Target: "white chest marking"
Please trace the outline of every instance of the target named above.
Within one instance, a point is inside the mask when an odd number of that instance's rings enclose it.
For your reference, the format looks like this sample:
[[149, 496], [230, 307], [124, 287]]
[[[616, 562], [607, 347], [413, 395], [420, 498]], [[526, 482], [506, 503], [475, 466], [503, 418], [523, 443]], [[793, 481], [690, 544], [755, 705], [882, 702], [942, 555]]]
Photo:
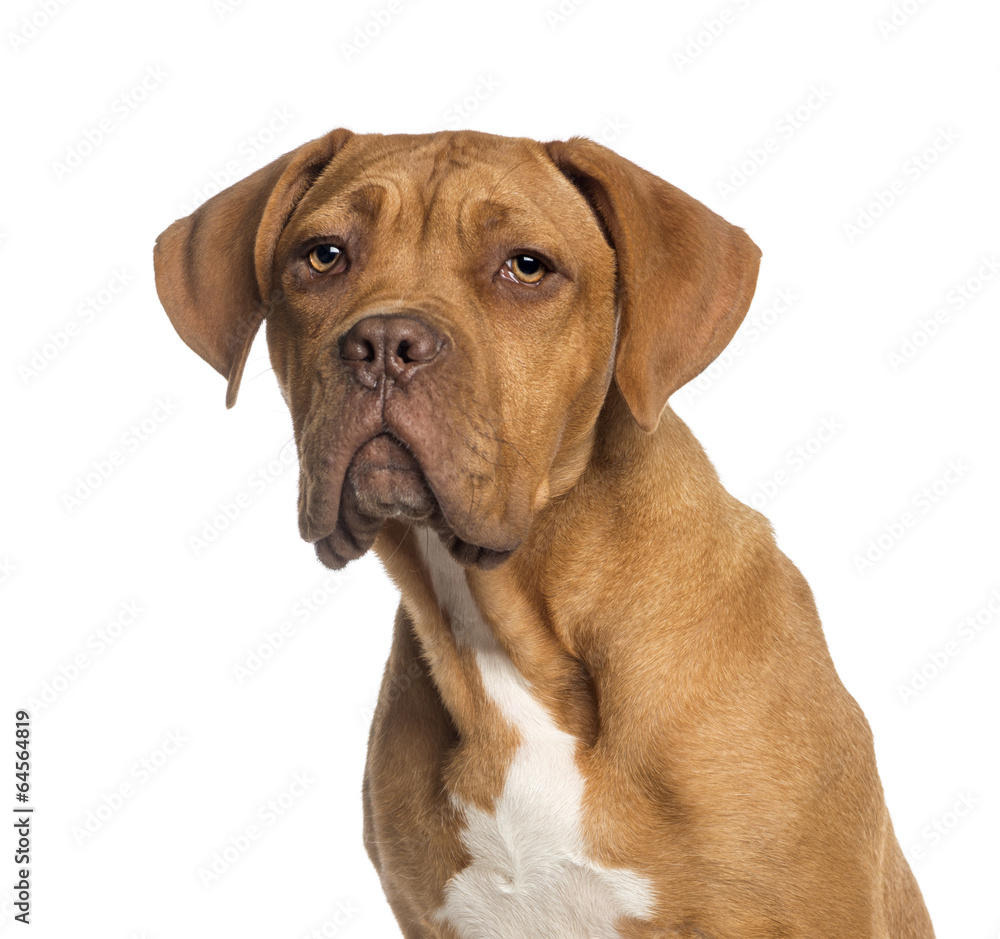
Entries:
[[581, 824], [584, 781], [574, 761], [577, 739], [558, 728], [545, 708], [533, 697], [529, 686], [497, 643], [475, 604], [461, 567], [449, 556], [436, 536], [425, 530], [418, 534], [439, 605], [448, 612], [458, 643], [473, 648], [485, 691], [519, 733], [521, 742], [515, 754], [502, 791], [491, 814], [457, 799], [467, 823], [461, 837], [473, 861], [447, 883], [444, 904], [435, 917], [449, 924], [462, 939], [544, 939], [619, 939], [614, 924], [620, 916], [647, 917], [652, 910], [654, 894], [649, 880], [628, 870], [604, 868], [587, 857]]

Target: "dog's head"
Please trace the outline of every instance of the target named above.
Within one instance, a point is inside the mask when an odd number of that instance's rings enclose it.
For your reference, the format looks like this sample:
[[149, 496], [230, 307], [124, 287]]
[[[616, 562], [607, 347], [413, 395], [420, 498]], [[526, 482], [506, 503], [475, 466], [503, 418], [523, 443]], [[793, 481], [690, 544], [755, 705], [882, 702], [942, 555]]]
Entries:
[[271, 362], [292, 416], [300, 461], [300, 531], [326, 565], [338, 568], [367, 551], [387, 517], [433, 525], [460, 562], [488, 566], [505, 558], [522, 541], [536, 512], [575, 483], [589, 458], [595, 425], [613, 380], [640, 427], [652, 433], [669, 395], [705, 368], [726, 345], [750, 305], [761, 253], [745, 234], [678, 189], [585, 138], [547, 144], [470, 132], [384, 136], [336, 131], [296, 149], [219, 194], [162, 233], [154, 250], [158, 296], [183, 340], [229, 380], [227, 404], [233, 405], [254, 334], [265, 320]]

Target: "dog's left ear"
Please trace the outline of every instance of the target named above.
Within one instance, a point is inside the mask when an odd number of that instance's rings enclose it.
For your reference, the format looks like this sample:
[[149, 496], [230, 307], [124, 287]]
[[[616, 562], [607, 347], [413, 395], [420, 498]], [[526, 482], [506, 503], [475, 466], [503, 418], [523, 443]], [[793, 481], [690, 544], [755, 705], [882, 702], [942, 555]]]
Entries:
[[583, 137], [544, 145], [553, 161], [589, 202], [616, 253], [618, 268], [619, 337], [615, 363], [615, 380], [637, 423], [648, 432], [655, 430], [661, 412], [671, 394], [706, 368], [729, 342], [748, 310], [755, 288], [761, 252], [743, 230], [732, 225], [693, 198], [603, 146]]
[[234, 405], [249, 349], [271, 301], [271, 268], [278, 239], [298, 202], [352, 134], [340, 128], [295, 149], [208, 200], [192, 214], [173, 223], [158, 237], [154, 251], [155, 280], [159, 299], [183, 341], [228, 379], [226, 407]]

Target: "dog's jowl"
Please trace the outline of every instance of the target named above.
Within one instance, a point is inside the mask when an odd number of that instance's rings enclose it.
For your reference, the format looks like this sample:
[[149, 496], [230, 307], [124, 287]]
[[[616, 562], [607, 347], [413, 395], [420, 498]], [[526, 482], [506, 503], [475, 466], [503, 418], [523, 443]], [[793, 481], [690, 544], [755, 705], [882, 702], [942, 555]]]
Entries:
[[868, 723], [833, 669], [808, 585], [776, 545], [766, 519], [725, 492], [705, 454], [666, 400], [721, 353], [748, 310], [761, 254], [748, 236], [678, 189], [585, 138], [547, 144], [470, 132], [385, 136], [336, 131], [296, 149], [211, 199], [161, 234], [154, 255], [159, 296], [182, 340], [226, 377], [232, 406], [254, 334], [263, 322], [276, 378], [291, 412], [300, 466], [299, 529], [324, 565], [338, 569], [373, 548], [402, 594], [372, 733], [363, 788], [366, 845], [404, 936], [443, 939], [653, 939], [929, 939], [933, 934], [921, 895], [897, 843], [884, 801]]

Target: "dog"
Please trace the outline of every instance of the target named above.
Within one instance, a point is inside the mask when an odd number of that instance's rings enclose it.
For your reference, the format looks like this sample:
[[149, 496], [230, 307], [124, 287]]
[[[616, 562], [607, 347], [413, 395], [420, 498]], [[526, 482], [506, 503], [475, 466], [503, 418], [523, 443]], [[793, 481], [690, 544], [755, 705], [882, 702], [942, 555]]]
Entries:
[[545, 143], [466, 131], [413, 135], [361, 135], [340, 129], [303, 145], [210, 199], [160, 234], [153, 254], [159, 298], [181, 338], [228, 380], [227, 406], [234, 405], [252, 339], [263, 321], [276, 380], [290, 409], [300, 465], [299, 529], [324, 565], [337, 570], [373, 548], [402, 595], [371, 733], [363, 786], [364, 842], [403, 935], [409, 939], [652, 939], [928, 939], [934, 935], [924, 902], [894, 834], [878, 777], [870, 726], [834, 671], [808, 584], [777, 547], [768, 521], [726, 493], [702, 448], [666, 402], [727, 345], [749, 308], [761, 253], [745, 232], [656, 176], [585, 137]]

